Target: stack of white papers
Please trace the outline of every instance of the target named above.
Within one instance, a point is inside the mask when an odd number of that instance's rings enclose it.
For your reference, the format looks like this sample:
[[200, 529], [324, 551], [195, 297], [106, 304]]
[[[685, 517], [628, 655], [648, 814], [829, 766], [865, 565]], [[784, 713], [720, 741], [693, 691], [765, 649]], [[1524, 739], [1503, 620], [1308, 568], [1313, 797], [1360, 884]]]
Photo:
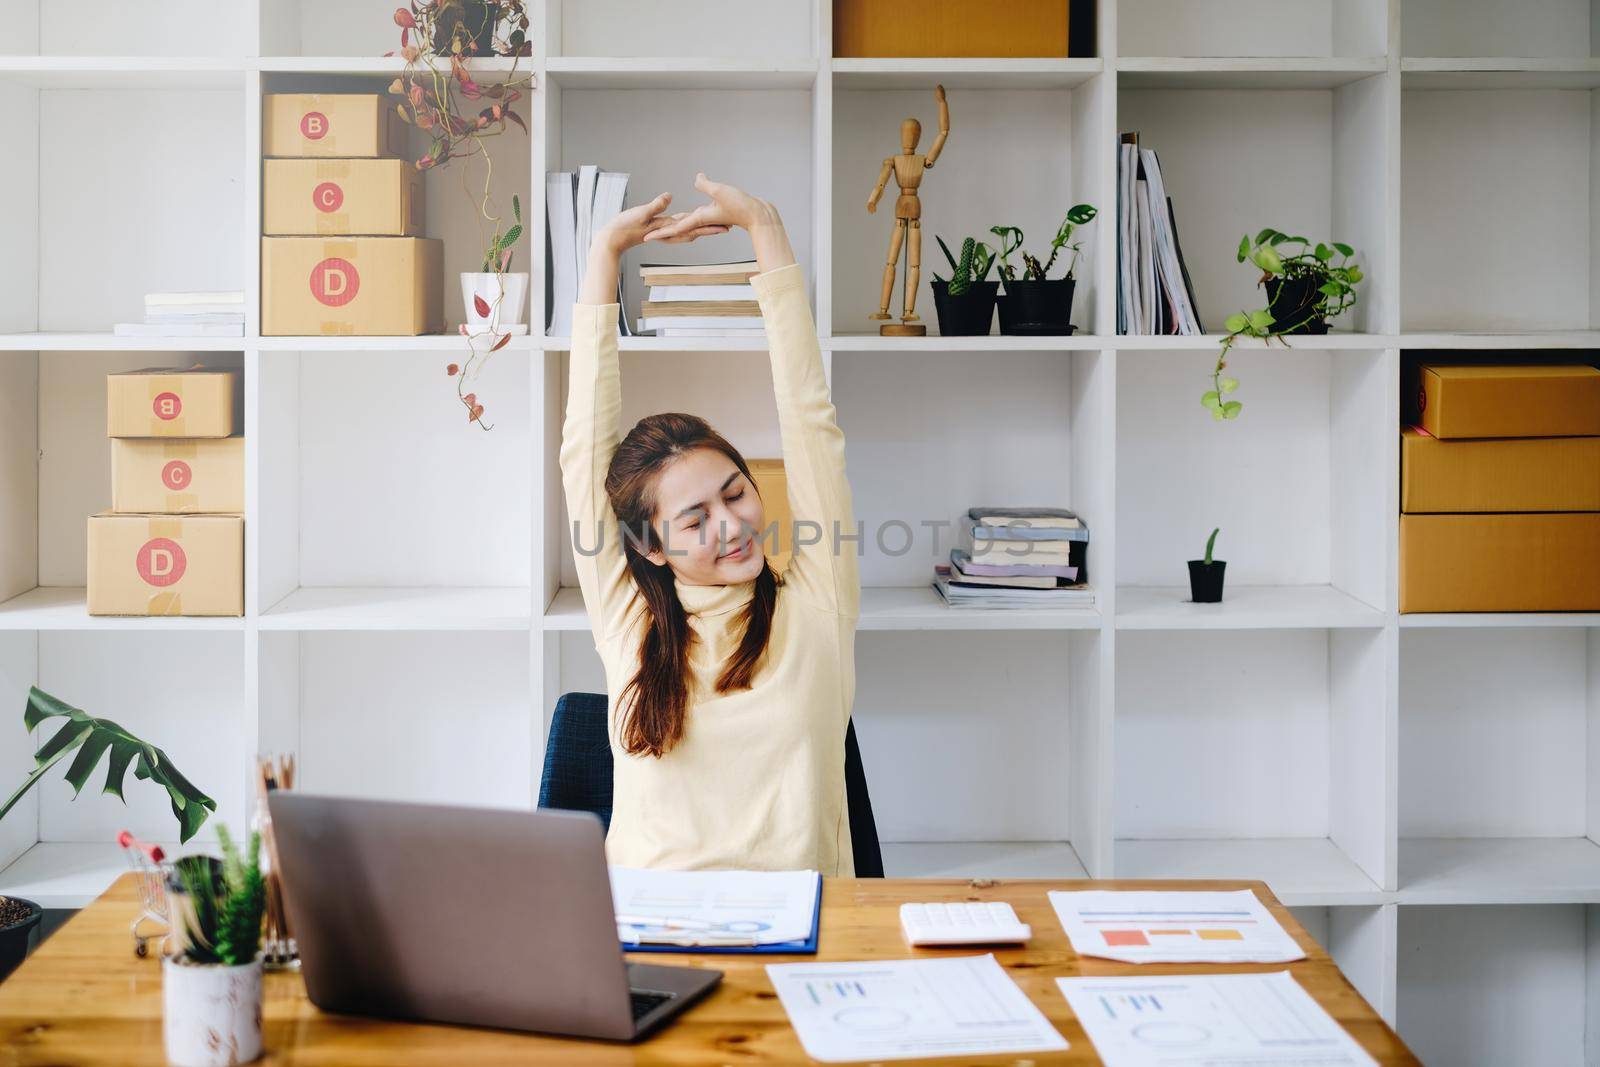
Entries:
[[223, 337], [242, 336], [244, 331], [244, 295], [242, 291], [202, 292], [147, 293], [143, 321], [139, 323], [119, 323], [114, 326], [115, 336], [202, 337]]
[[778, 964], [765, 968], [808, 1055], [826, 1063], [975, 1055], [1006, 1055], [1066, 1050], [1069, 1045], [991, 955], [893, 961]]
[[1133, 963], [1277, 963], [1305, 959], [1305, 953], [1252, 892], [1106, 891], [1050, 892], [1048, 896], [1077, 954]]
[[1059, 978], [1056, 982], [1107, 1067], [1215, 1067], [1220, 1064], [1248, 1064], [1252, 1067], [1376, 1067], [1376, 1063], [1286, 971], [1268, 974], [1234, 974]]
[[815, 926], [820, 874], [816, 871], [675, 871], [611, 867], [610, 877], [620, 940], [628, 944], [646, 944], [751, 946], [808, 940]]

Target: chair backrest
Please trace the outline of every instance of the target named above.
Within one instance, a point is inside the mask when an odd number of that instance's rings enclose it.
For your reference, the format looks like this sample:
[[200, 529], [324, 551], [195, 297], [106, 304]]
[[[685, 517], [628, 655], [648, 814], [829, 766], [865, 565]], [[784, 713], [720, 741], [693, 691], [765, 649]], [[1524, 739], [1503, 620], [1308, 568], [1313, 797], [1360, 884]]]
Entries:
[[[593, 811], [609, 829], [612, 806], [612, 762], [608, 736], [607, 697], [603, 694], [574, 692], [563, 695], [557, 702], [549, 731], [538, 802], [540, 808]], [[856, 877], [884, 877], [882, 857], [861, 757], [852, 721], [846, 730], [845, 775]]]

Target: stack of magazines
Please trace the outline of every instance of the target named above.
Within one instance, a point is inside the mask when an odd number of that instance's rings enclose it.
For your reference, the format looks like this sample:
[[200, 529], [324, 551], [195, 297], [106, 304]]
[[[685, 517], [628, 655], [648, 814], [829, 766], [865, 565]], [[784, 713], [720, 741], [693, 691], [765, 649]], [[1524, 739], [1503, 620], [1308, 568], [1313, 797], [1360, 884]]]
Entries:
[[1093, 607], [1096, 594], [1087, 584], [1088, 527], [1072, 511], [1056, 508], [994, 506], [970, 508], [963, 523], [962, 546], [952, 549], [949, 564], [936, 564], [933, 586], [951, 607]]
[[750, 278], [759, 271], [756, 261], [695, 264], [641, 264], [640, 276], [649, 293], [642, 304], [638, 326], [641, 332], [654, 331], [658, 337], [701, 337], [726, 336], [756, 339], [765, 338], [762, 314]]

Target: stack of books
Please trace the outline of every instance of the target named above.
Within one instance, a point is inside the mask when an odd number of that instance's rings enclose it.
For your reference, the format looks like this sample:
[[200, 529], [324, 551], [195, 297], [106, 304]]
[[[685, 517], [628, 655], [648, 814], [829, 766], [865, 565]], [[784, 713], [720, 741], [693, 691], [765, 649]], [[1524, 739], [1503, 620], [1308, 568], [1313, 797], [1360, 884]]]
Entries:
[[1197, 335], [1204, 332], [1194, 291], [1181, 251], [1172, 201], [1166, 189], [1156, 152], [1139, 146], [1137, 133], [1124, 133], [1121, 140], [1118, 164], [1118, 332], [1124, 334], [1160, 334]]
[[242, 291], [202, 291], [191, 292], [152, 293], [146, 295], [144, 319], [139, 323], [119, 323], [114, 326], [114, 335], [129, 337], [239, 337], [244, 335], [244, 295]]
[[968, 510], [962, 531], [964, 546], [952, 550], [949, 564], [936, 564], [933, 586], [951, 607], [1062, 607], [1089, 608], [1095, 604], [1095, 592], [1086, 584], [1089, 529], [1072, 511], [1055, 508], [1013, 507], [975, 507]]
[[639, 331], [653, 331], [660, 337], [763, 337], [764, 333], [761, 311], [749, 278], [759, 272], [755, 261], [702, 264], [642, 264], [640, 268], [641, 278], [649, 293], [641, 305]]
[[[551, 302], [547, 312], [547, 333], [551, 336], [570, 337], [572, 325], [571, 311], [587, 268], [587, 257], [593, 235], [623, 209], [630, 175], [623, 172], [606, 171], [594, 165], [582, 165], [574, 172], [551, 172], [546, 175]], [[630, 333], [625, 313], [619, 317], [619, 331], [625, 335]], [[619, 277], [617, 303], [622, 303], [622, 289]]]

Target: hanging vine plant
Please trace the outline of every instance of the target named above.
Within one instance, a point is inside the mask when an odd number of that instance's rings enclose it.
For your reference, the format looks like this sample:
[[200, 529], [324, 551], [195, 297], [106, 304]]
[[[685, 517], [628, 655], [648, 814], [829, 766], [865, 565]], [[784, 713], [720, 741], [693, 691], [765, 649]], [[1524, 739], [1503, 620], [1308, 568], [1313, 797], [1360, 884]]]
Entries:
[[[528, 134], [527, 121], [515, 110], [533, 84], [533, 73], [519, 69], [521, 60], [532, 56], [526, 0], [414, 0], [394, 11], [394, 22], [400, 29], [400, 51], [406, 66], [388, 88], [400, 118], [426, 135], [429, 144], [414, 164], [419, 171], [431, 171], [454, 163], [464, 168], [463, 188], [474, 204], [486, 273], [504, 274], [511, 265], [510, 245], [521, 232], [520, 199], [512, 197], [513, 222], [508, 223], [494, 197], [493, 164], [487, 142], [515, 127]], [[473, 333], [462, 325], [468, 353], [463, 361], [449, 363], [446, 368], [470, 422], [487, 431], [493, 425], [483, 420], [485, 408], [471, 387], [491, 355], [510, 342], [510, 332]], [[474, 60], [511, 59], [509, 71], [494, 70], [495, 80], [485, 83], [474, 77]], [[493, 302], [475, 296], [475, 311], [496, 321], [504, 285]], [[482, 164], [481, 182], [474, 182], [474, 163]]]

